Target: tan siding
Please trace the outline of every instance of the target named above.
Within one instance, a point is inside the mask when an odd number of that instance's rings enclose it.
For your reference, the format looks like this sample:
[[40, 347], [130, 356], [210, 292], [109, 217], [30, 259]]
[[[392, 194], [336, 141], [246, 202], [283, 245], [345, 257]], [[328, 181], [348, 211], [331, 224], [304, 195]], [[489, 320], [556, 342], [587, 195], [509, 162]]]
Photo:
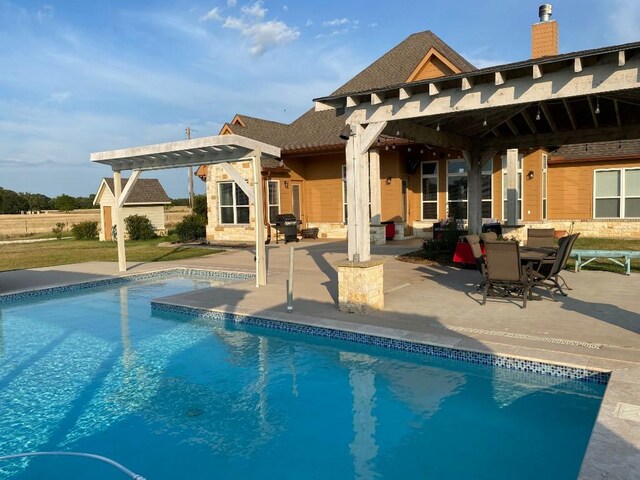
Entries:
[[[542, 163], [542, 151], [538, 150], [531, 154], [524, 157], [523, 162], [523, 221], [535, 221], [542, 220]], [[527, 178], [528, 172], [533, 172], [534, 175], [532, 179]]]
[[493, 167], [492, 204], [492, 214], [493, 218], [500, 219], [502, 218], [502, 173], [501, 160], [500, 156], [496, 156], [492, 161], [493, 163]]
[[549, 163], [548, 195], [549, 211], [548, 216], [550, 220], [562, 220], [569, 219], [576, 220], [593, 219], [593, 183], [594, 171], [599, 169], [639, 167], [638, 160], [623, 161], [580, 162], [560, 164]]
[[345, 161], [344, 153], [338, 153], [308, 157], [306, 165], [306, 180], [304, 184], [304, 209], [307, 221], [322, 222], [343, 222], [342, 175], [342, 166]]
[[[402, 185], [400, 171], [400, 165], [397, 155], [391, 155], [384, 151], [380, 154], [380, 185], [382, 209], [381, 216], [381, 221], [402, 221], [403, 217], [402, 206]], [[391, 183], [387, 186], [386, 181], [387, 177], [391, 177]]]
[[159, 230], [164, 230], [165, 226], [164, 219], [164, 208], [161, 206], [125, 206], [123, 209], [123, 216], [125, 219], [130, 216], [135, 215], [146, 216], [151, 222], [154, 227]]
[[434, 56], [432, 56], [429, 60], [416, 75], [413, 81], [421, 80], [440, 77], [453, 74], [454, 72], [441, 61], [441, 60]]

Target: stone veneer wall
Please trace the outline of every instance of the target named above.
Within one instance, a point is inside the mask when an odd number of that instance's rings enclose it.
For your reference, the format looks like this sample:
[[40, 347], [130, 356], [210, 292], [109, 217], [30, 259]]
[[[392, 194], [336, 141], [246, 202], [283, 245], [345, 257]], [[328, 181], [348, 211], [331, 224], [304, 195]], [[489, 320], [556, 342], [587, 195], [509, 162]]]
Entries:
[[[526, 222], [521, 227], [513, 228], [509, 228], [509, 232], [502, 232], [506, 236], [513, 237], [525, 242], [528, 228], [553, 228], [557, 230], [563, 230], [569, 233], [580, 233], [582, 237], [599, 238], [634, 239], [640, 239], [640, 219], [616, 219], [611, 220], [552, 220], [536, 222]], [[414, 231], [414, 235], [418, 237], [432, 238], [432, 228], [433, 222], [427, 222], [417, 221], [413, 223]]]
[[[206, 237], [208, 241], [230, 241], [255, 242], [255, 211], [253, 202], [250, 205], [250, 224], [236, 225], [220, 225], [219, 223], [218, 183], [224, 181], [233, 181], [227, 174], [223, 168], [219, 166], [211, 165], [208, 169], [207, 175], [206, 190], [208, 214], [208, 223], [206, 229]], [[236, 162], [231, 164], [234, 169], [235, 167], [250, 186], [253, 182], [253, 172], [251, 162]]]
[[346, 224], [342, 223], [318, 222], [307, 222], [305, 228], [319, 228], [319, 238], [342, 239], [347, 239], [347, 228]]

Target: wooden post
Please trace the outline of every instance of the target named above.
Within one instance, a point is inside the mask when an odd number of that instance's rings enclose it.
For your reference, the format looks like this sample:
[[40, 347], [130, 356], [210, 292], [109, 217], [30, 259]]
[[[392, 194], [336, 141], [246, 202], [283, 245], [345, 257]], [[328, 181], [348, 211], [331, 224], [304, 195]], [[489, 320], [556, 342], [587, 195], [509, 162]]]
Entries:
[[380, 162], [380, 155], [378, 149], [374, 148], [374, 149], [369, 150], [369, 182], [371, 202], [371, 216], [370, 223], [373, 225], [379, 225], [381, 221], [381, 191]]
[[253, 152], [253, 179], [254, 201], [254, 211], [256, 235], [256, 287], [267, 285], [266, 264], [266, 256], [264, 232], [263, 195], [261, 177], [261, 151], [258, 149]]
[[118, 259], [119, 269], [120, 272], [126, 272], [126, 263], [125, 242], [124, 237], [125, 233], [124, 224], [123, 213], [122, 209], [119, 205], [122, 191], [121, 172], [119, 171], [114, 171], [114, 193], [115, 201], [114, 208], [116, 216], [117, 240]]
[[349, 138], [346, 149], [347, 191], [347, 201], [348, 253], [348, 260], [355, 262], [365, 262], [370, 260], [370, 235], [369, 196], [369, 178], [367, 161], [368, 153], [360, 154], [360, 140], [364, 132], [362, 125], [357, 125], [352, 127], [353, 134]]
[[468, 230], [469, 234], [477, 234], [481, 233], [482, 225], [482, 197], [481, 168], [482, 159], [477, 151], [469, 152], [464, 151], [464, 156], [467, 162], [468, 168], [468, 193], [467, 197], [468, 211]]
[[507, 170], [506, 181], [507, 203], [507, 210], [506, 215], [507, 225], [516, 225], [518, 222], [518, 213], [517, 202], [518, 196], [517, 185], [518, 175], [517, 177], [518, 163], [518, 149], [507, 149]]

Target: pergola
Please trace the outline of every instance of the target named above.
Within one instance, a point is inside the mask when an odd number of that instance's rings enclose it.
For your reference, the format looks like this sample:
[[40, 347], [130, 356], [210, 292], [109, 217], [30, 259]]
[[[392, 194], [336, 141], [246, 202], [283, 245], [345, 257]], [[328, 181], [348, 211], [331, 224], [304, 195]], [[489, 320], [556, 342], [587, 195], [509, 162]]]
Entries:
[[[126, 260], [124, 236], [124, 223], [122, 209], [133, 186], [143, 171], [186, 167], [213, 164], [221, 165], [227, 173], [246, 194], [253, 205], [256, 230], [256, 286], [266, 285], [265, 243], [263, 223], [263, 194], [261, 186], [261, 158], [280, 158], [280, 148], [237, 135], [218, 135], [174, 142], [92, 153], [90, 157], [92, 162], [110, 165], [114, 174], [114, 181], [119, 269], [122, 272], [126, 271]], [[253, 178], [250, 185], [230, 163], [241, 161], [253, 161]], [[132, 173], [124, 189], [122, 189], [121, 172], [131, 169]]]
[[515, 223], [516, 165], [519, 149], [544, 147], [551, 148], [565, 144], [590, 143], [640, 138], [640, 42], [628, 44], [541, 58], [422, 81], [388, 86], [373, 90], [353, 92], [315, 99], [317, 110], [335, 109], [339, 115], [345, 113], [350, 132], [346, 150], [348, 210], [348, 260], [364, 262], [370, 259], [368, 204], [369, 194], [368, 151], [379, 135], [402, 137], [417, 143], [462, 150], [468, 165], [469, 232], [478, 233], [482, 225], [481, 202], [481, 166], [498, 153], [507, 150], [507, 223]]

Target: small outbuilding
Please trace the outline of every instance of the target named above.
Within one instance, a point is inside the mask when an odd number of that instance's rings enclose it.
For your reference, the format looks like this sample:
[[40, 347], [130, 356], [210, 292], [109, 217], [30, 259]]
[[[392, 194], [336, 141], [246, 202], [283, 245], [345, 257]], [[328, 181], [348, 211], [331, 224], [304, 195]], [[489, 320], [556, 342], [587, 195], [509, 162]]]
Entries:
[[[135, 215], [146, 216], [151, 222], [158, 235], [163, 235], [165, 231], [165, 206], [169, 205], [171, 201], [158, 179], [138, 179], [134, 185], [123, 207], [123, 219]], [[108, 240], [113, 240], [112, 230], [116, 224], [114, 182], [114, 178], [103, 178], [94, 200], [94, 205], [100, 205], [100, 212], [101, 216], [99, 237], [101, 241]], [[127, 179], [122, 179], [122, 189], [126, 188]]]

